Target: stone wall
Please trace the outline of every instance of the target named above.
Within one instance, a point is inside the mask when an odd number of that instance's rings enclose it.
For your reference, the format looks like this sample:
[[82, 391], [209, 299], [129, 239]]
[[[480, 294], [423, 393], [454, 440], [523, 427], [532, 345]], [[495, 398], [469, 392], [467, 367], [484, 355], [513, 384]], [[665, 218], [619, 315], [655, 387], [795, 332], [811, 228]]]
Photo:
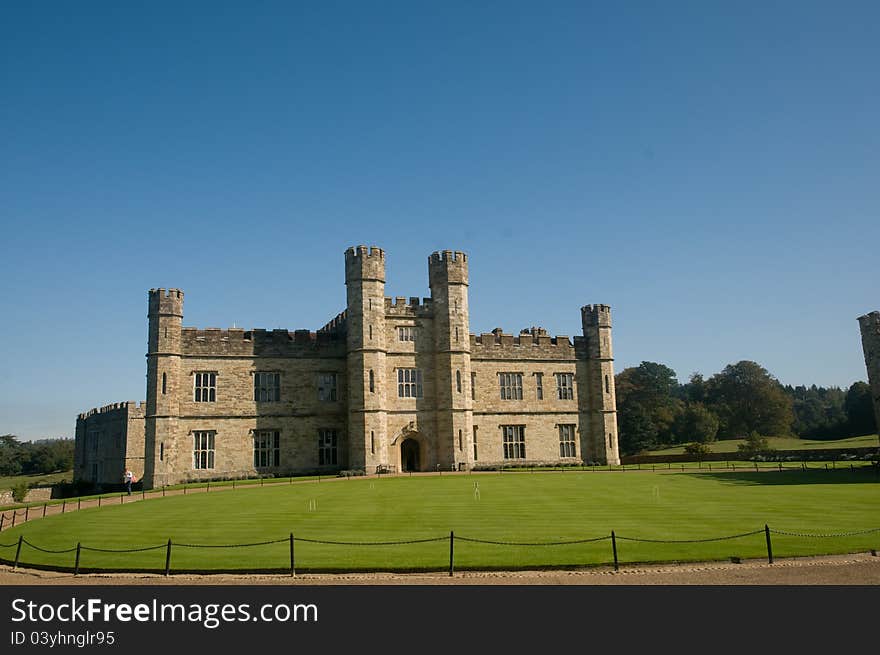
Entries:
[[880, 426], [880, 311], [874, 311], [859, 318], [861, 336], [866, 367], [874, 408], [877, 425]]
[[127, 401], [111, 404], [80, 414], [77, 420], [74, 457], [74, 480], [94, 483], [100, 485], [121, 483], [125, 468], [129, 467], [139, 475], [143, 468], [144, 452], [144, 426], [145, 404]]
[[[35, 488], [28, 491], [24, 502], [29, 503], [34, 502], [49, 501], [52, 497], [52, 488], [45, 487], [47, 488]], [[0, 506], [12, 505], [16, 504], [11, 491], [7, 490], [8, 491], [0, 491]]]

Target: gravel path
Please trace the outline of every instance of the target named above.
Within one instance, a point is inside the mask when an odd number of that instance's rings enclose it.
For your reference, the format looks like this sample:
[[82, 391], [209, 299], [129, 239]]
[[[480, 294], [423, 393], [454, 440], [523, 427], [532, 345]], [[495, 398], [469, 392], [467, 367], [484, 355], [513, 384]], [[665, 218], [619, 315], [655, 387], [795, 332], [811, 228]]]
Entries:
[[880, 558], [867, 553], [835, 556], [781, 559], [771, 565], [761, 560], [746, 560], [739, 564], [724, 562], [635, 566], [628, 566], [615, 573], [611, 567], [562, 571], [481, 572], [456, 572], [452, 578], [444, 573], [418, 574], [372, 573], [334, 575], [324, 574], [302, 574], [293, 578], [281, 575], [173, 575], [169, 577], [147, 574], [94, 574], [75, 576], [71, 574], [20, 569], [14, 570], [8, 566], [0, 566], [0, 585], [11, 585], [302, 585], [880, 585]]

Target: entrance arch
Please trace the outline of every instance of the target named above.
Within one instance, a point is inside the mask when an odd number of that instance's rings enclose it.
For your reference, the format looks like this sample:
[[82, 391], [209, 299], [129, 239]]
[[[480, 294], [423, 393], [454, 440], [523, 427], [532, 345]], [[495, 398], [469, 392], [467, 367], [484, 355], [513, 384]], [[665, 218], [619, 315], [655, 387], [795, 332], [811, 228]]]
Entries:
[[419, 442], [413, 438], [406, 438], [401, 442], [400, 449], [401, 472], [414, 471], [420, 471], [421, 456]]

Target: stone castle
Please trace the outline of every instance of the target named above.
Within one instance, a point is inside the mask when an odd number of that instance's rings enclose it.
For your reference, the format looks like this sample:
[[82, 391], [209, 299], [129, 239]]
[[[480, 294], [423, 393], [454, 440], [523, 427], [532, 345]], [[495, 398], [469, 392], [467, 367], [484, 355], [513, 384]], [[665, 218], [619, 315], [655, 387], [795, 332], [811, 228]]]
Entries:
[[148, 488], [192, 480], [350, 470], [399, 472], [473, 469], [482, 466], [545, 464], [619, 463], [610, 309], [606, 304], [581, 307], [582, 336], [553, 336], [534, 326], [513, 336], [498, 329], [477, 336], [469, 332], [468, 257], [463, 252], [435, 252], [427, 259], [431, 298], [385, 298], [385, 251], [360, 245], [345, 252], [346, 309], [319, 330], [196, 329], [182, 326], [184, 293], [177, 289], [152, 289], [149, 293], [146, 402], [115, 403], [80, 415], [76, 427], [75, 479], [101, 484], [119, 484], [124, 467], [130, 467]]

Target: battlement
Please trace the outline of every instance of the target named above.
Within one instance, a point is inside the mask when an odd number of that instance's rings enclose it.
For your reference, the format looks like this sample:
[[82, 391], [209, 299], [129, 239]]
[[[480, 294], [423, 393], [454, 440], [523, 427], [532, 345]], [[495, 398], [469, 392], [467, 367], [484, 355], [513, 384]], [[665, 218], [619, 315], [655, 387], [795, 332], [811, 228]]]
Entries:
[[337, 334], [343, 334], [346, 332], [347, 322], [347, 310], [344, 310], [338, 314], [326, 324], [317, 331], [319, 333], [325, 333], [325, 332]]
[[346, 282], [357, 280], [385, 281], [385, 254], [383, 250], [375, 246], [368, 247], [363, 244], [356, 247], [349, 247], [345, 252], [345, 276]]
[[582, 320], [582, 324], [584, 328], [591, 326], [611, 327], [611, 309], [609, 305], [599, 304], [587, 305], [581, 308]]
[[184, 292], [179, 289], [171, 289], [155, 288], [149, 290], [149, 316], [169, 315], [182, 317], [183, 313], [183, 308]]
[[109, 404], [98, 408], [93, 408], [83, 413], [78, 414], [78, 420], [85, 420], [95, 415], [108, 415], [114, 412], [118, 412], [125, 411], [136, 416], [144, 414], [146, 407], [146, 401], [123, 401]]
[[389, 297], [384, 297], [384, 305], [386, 314], [401, 316], [433, 316], [433, 302], [431, 298], [422, 298], [421, 300], [417, 297], [397, 297], [393, 298]]
[[491, 332], [478, 335], [470, 334], [471, 358], [501, 358], [522, 359], [538, 358], [555, 359], [574, 359], [574, 347], [568, 336], [564, 335], [550, 336], [542, 328], [533, 328], [536, 332], [524, 331], [517, 335], [505, 334], [499, 327]]
[[227, 329], [211, 328], [202, 329], [187, 327], [182, 329], [183, 355], [220, 356], [273, 356], [286, 357], [307, 356], [321, 350], [321, 356], [336, 356], [345, 352], [345, 338], [337, 331], [312, 331], [305, 329], [291, 331], [284, 329], [259, 329], [245, 330], [241, 328], [231, 328]]
[[429, 258], [429, 263], [434, 264], [438, 264], [442, 262], [446, 262], [448, 266], [448, 262], [459, 262], [459, 264], [466, 263], [467, 261], [467, 257], [466, 253], [459, 251], [443, 250], [445, 251], [436, 251], [431, 254]]
[[432, 253], [429, 257], [429, 282], [432, 288], [439, 284], [468, 284], [468, 270], [467, 255], [459, 251], [444, 250]]

